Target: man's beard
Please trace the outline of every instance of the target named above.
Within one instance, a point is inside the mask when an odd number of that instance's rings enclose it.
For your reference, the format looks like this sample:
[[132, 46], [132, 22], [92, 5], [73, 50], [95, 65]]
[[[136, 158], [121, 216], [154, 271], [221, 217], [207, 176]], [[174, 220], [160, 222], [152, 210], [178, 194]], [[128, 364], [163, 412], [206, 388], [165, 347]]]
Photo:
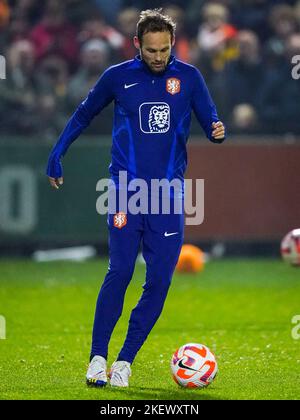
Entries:
[[[151, 63], [147, 63], [143, 56], [142, 52], [140, 52], [140, 54], [141, 58], [150, 70], [152, 72], [156, 74], [158, 74], [162, 73], [166, 70], [167, 64], [164, 62], [157, 63], [161, 65], [156, 67], [153, 62]], [[167, 63], [169, 62], [170, 58], [169, 56]]]
[[166, 66], [163, 62], [160, 66], [156, 66], [152, 64], [152, 66], [150, 67], [152, 71], [153, 72], [157, 74], [162, 73], [165, 71], [166, 67]]

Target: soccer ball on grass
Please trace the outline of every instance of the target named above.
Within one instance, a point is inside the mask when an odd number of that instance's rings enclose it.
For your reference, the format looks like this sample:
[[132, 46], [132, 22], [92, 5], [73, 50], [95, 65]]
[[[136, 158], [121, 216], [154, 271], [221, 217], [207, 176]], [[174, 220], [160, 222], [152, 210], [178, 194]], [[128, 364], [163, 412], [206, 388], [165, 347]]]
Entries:
[[207, 346], [200, 344], [192, 343], [188, 343], [179, 348], [172, 356], [171, 364], [171, 368], [173, 379], [178, 385], [189, 388], [202, 388], [208, 386], [214, 379], [218, 371], [217, 361], [214, 355]]
[[281, 254], [283, 259], [291, 265], [300, 267], [300, 229], [295, 229], [291, 231], [283, 238], [283, 239], [281, 243]]
[[205, 255], [203, 251], [199, 248], [193, 245], [189, 244], [184, 244], [182, 247], [176, 267], [176, 271], [180, 273], [198, 273], [204, 269], [205, 259]]

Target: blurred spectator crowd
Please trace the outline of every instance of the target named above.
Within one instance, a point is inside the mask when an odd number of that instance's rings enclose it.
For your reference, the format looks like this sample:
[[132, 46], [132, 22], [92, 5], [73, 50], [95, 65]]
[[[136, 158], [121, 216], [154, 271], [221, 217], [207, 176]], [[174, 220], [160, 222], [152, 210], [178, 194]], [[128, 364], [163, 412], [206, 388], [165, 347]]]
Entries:
[[[218, 109], [220, 117], [226, 124], [231, 133], [268, 134], [300, 133], [300, 81], [292, 78], [292, 57], [300, 54], [300, 0], [281, 1], [257, 0], [222, 0], [216, 1], [194, 0], [173, 0], [171, 4], [162, 1], [90, 0], [47, 0], [42, 2], [37, 0], [0, 0], [0, 54], [6, 58], [6, 80], [0, 80], [0, 134], [34, 136], [40, 138], [56, 138], [66, 123], [67, 119], [85, 97], [102, 72], [112, 64], [133, 58], [137, 53], [132, 42], [141, 9], [163, 6], [166, 13], [174, 17], [177, 23], [177, 40], [174, 53], [180, 59], [196, 65], [204, 76]], [[110, 133], [112, 122], [112, 110], [110, 106], [89, 128], [88, 133]], [[193, 132], [201, 132], [198, 124], [193, 124]]]

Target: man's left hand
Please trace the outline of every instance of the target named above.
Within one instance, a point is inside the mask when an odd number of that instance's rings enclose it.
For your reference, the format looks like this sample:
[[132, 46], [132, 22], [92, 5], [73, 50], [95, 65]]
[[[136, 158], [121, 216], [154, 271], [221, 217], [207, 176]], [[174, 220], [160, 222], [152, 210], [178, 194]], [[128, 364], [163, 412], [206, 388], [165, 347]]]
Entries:
[[225, 129], [224, 124], [220, 121], [212, 123], [212, 129], [213, 127], [212, 136], [215, 140], [223, 140], [225, 136]]

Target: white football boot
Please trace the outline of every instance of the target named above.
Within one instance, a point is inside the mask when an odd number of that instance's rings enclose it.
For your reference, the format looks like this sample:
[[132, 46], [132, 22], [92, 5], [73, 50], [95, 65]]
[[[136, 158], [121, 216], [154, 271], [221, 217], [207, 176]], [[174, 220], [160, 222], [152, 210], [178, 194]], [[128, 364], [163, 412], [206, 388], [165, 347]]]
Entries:
[[86, 381], [88, 385], [90, 385], [98, 387], [102, 387], [106, 385], [107, 383], [107, 364], [105, 359], [101, 356], [94, 356], [89, 365], [88, 370], [86, 376]]
[[110, 384], [111, 386], [120, 387], [128, 387], [129, 385], [129, 377], [131, 376], [131, 372], [130, 363], [125, 361], [115, 361], [112, 366], [110, 372], [109, 376], [110, 378]]

